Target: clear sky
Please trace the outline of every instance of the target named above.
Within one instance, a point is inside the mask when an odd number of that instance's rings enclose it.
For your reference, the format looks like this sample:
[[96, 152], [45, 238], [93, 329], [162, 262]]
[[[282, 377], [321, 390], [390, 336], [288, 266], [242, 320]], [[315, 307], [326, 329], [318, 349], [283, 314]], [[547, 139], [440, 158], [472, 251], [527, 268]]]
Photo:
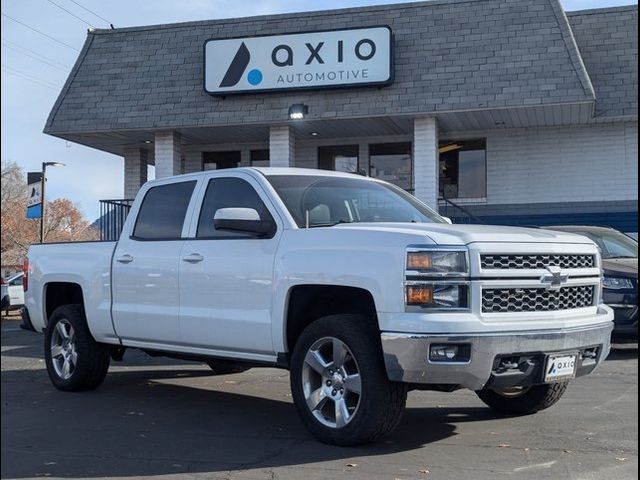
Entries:
[[[92, 221], [98, 216], [98, 199], [123, 198], [123, 158], [44, 135], [42, 131], [47, 116], [86, 37], [87, 23], [99, 28], [109, 28], [106, 20], [118, 27], [244, 16], [392, 3], [399, 3], [392, 0], [328, 0], [322, 1], [300, 0], [138, 0], [3, 0], [1, 6], [2, 67], [1, 80], [1, 161], [15, 161], [27, 170], [38, 171], [42, 161], [58, 161], [66, 163], [67, 167], [48, 170], [48, 198], [66, 197], [77, 203]], [[628, 4], [637, 4], [637, 0], [561, 0], [566, 10], [576, 10]], [[59, 42], [28, 29], [25, 25], [52, 37]], [[20, 25], [6, 16], [26, 24]]]

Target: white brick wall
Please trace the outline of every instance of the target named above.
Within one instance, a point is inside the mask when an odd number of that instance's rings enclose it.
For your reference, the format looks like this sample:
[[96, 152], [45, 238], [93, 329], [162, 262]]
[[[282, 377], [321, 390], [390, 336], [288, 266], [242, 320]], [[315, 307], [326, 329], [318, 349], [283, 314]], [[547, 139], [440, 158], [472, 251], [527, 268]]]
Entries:
[[147, 168], [148, 154], [147, 150], [141, 149], [124, 149], [124, 198], [129, 199], [134, 199], [139, 189], [147, 180]]
[[159, 179], [162, 178], [180, 174], [181, 166], [182, 149], [181, 140], [181, 135], [176, 132], [164, 132], [155, 134], [155, 178]]
[[274, 126], [269, 129], [270, 166], [275, 167], [288, 167], [294, 165], [294, 153], [295, 143], [294, 134], [288, 126]]
[[638, 172], [637, 151], [637, 122], [623, 123], [607, 123], [577, 126], [507, 130], [494, 130], [485, 134], [487, 138], [487, 203], [493, 204], [518, 203], [632, 200], [637, 199]]
[[438, 137], [437, 122], [435, 118], [425, 117], [414, 119], [413, 164], [414, 162], [414, 195], [428, 205], [437, 210], [437, 199], [439, 194], [438, 177], [438, 164], [439, 160], [438, 145]]

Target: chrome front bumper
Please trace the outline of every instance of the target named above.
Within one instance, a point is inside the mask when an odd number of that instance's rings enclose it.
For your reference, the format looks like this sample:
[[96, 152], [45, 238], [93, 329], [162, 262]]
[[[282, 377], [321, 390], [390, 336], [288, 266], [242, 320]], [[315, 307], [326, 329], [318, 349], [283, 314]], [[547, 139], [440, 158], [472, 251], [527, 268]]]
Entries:
[[[420, 384], [451, 385], [477, 390], [490, 386], [495, 379], [494, 371], [497, 357], [525, 354], [531, 354], [543, 359], [547, 354], [572, 351], [579, 352], [585, 349], [595, 347], [598, 353], [596, 357], [580, 363], [584, 368], [578, 367], [577, 376], [592, 372], [608, 356], [610, 349], [610, 340], [613, 322], [607, 322], [585, 327], [549, 330], [471, 334], [415, 334], [383, 332], [381, 336], [384, 358], [388, 376], [393, 381]], [[448, 344], [469, 344], [471, 348], [470, 361], [453, 363], [440, 362], [430, 362], [428, 357], [431, 344]], [[537, 375], [538, 383], [542, 383], [541, 375]]]

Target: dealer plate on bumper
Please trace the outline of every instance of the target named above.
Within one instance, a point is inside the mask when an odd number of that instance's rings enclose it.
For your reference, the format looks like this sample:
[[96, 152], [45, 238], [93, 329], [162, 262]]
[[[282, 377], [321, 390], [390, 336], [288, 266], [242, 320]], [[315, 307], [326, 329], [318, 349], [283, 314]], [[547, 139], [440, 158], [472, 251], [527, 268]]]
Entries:
[[577, 353], [563, 353], [561, 354], [553, 354], [548, 356], [546, 364], [544, 381], [547, 383], [551, 383], [569, 380], [575, 378], [577, 366]]

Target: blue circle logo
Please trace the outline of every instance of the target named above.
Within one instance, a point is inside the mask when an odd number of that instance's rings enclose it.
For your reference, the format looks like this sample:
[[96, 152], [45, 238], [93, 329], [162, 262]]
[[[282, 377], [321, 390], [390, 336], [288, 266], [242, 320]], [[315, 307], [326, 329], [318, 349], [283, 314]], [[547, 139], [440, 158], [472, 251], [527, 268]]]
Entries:
[[261, 71], [257, 69], [250, 70], [247, 76], [247, 79], [250, 84], [255, 86], [261, 83], [263, 79], [263, 75]]

